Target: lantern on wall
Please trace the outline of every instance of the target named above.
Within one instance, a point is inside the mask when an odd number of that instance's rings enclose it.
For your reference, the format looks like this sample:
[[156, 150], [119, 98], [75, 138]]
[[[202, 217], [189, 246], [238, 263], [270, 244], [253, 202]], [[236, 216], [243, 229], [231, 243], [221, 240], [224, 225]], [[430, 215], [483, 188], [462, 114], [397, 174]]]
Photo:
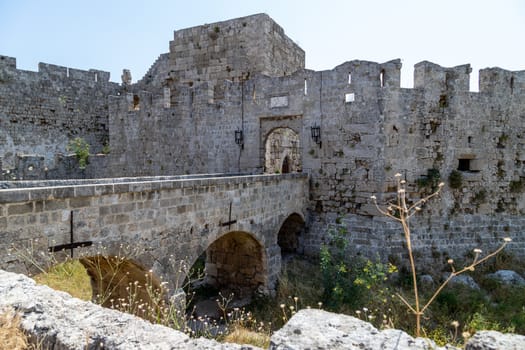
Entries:
[[311, 136], [315, 143], [317, 143], [321, 148], [321, 141], [320, 126], [316, 125], [315, 125], [311, 127]]
[[235, 143], [241, 147], [241, 149], [243, 149], [244, 143], [243, 135], [243, 131], [239, 129], [240, 130], [235, 130]]

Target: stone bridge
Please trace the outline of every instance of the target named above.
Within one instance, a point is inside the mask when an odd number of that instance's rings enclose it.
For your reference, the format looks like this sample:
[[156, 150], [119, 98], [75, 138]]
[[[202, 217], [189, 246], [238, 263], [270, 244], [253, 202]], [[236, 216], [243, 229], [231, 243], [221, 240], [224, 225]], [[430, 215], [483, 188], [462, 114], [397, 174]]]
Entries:
[[[218, 287], [234, 287], [239, 289], [274, 288], [281, 266], [281, 252], [296, 250], [305, 222], [308, 193], [308, 175], [299, 173], [278, 175], [204, 175], [88, 180], [68, 180], [9, 182], [0, 183], [0, 247], [4, 253], [13, 245], [31, 247], [37, 257], [51, 250], [63, 249], [61, 253], [48, 253], [58, 256], [71, 255], [82, 260], [86, 267], [97, 257], [109, 257], [122, 256], [123, 251], [133, 251], [132, 256], [126, 256], [128, 273], [144, 275], [144, 270], [167, 282], [170, 287], [177, 287], [182, 277], [177, 261], [184, 261], [191, 266], [201, 257], [205, 257], [206, 281]], [[0, 268], [18, 272], [30, 273], [26, 262], [15, 254], [1, 254]], [[95, 281], [97, 273], [90, 273], [94, 292], [101, 281]]]

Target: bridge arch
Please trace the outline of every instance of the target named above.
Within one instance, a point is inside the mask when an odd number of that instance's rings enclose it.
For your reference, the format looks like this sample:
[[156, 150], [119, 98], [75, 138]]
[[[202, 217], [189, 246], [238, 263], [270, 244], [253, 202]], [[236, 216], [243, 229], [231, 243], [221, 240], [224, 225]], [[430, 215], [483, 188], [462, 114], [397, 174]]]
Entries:
[[238, 296], [248, 295], [261, 286], [265, 288], [268, 284], [267, 261], [264, 245], [253, 235], [247, 232], [241, 231], [232, 231], [219, 237], [210, 244], [206, 249], [205, 270], [205, 282], [208, 284], [221, 290], [224, 289], [233, 292]]
[[81, 257], [79, 261], [85, 268], [87, 273], [91, 280], [91, 284], [93, 299], [103, 306], [108, 307], [113, 307], [124, 299], [128, 304], [132, 298], [138, 304], [147, 305], [149, 309], [161, 300], [164, 296], [164, 290], [160, 279], [150, 270], [148, 270], [138, 263], [132, 260], [119, 256], [94, 255]]
[[276, 127], [267, 133], [264, 143], [264, 163], [265, 173], [281, 173], [298, 172], [302, 171], [302, 165], [300, 153], [300, 135], [292, 129], [288, 127]]
[[278, 244], [281, 249], [281, 254], [294, 253], [302, 252], [301, 241], [305, 226], [305, 221], [302, 215], [295, 213], [291, 213], [281, 224], [277, 236], [277, 240]]

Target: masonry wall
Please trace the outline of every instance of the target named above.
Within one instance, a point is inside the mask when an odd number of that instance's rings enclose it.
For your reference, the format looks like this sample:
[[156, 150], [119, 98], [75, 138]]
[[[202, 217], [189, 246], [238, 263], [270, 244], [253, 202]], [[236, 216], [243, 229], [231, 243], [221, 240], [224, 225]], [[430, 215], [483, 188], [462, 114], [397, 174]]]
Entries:
[[[109, 119], [107, 97], [118, 93], [119, 85], [109, 82], [109, 73], [97, 70], [85, 71], [43, 63], [39, 64], [38, 72], [26, 71], [16, 69], [16, 59], [0, 55], [0, 145], [0, 164], [3, 178], [10, 179], [56, 177], [67, 176], [65, 172], [74, 173], [76, 164], [72, 165], [67, 156], [71, 152], [66, 150], [68, 143], [76, 137], [81, 137], [89, 143], [93, 154], [101, 152], [105, 144], [109, 143]], [[60, 172], [59, 168], [67, 168]]]
[[[444, 263], [448, 257], [458, 257], [478, 246], [486, 251], [495, 248], [506, 235], [512, 237], [514, 242], [507, 250], [524, 257], [523, 217], [525, 212], [525, 171], [523, 159], [524, 135], [523, 72], [511, 72], [498, 69], [489, 69], [480, 71], [480, 93], [470, 92], [468, 87], [470, 69], [469, 65], [446, 68], [423, 61], [415, 67], [415, 89], [401, 89], [398, 84], [380, 87], [381, 65], [371, 64], [366, 70], [373, 73], [364, 78], [370, 90], [356, 90], [355, 101], [344, 105], [344, 110], [325, 104], [325, 109], [337, 116], [340, 126], [324, 124], [323, 145], [319, 169], [311, 172], [314, 218], [311, 228], [311, 241], [308, 250], [315, 253], [325, 237], [327, 226], [336, 227], [336, 218], [348, 227], [350, 239], [356, 253], [371, 256], [378, 254], [399, 261], [404, 251], [400, 227], [384, 220], [370, 204], [369, 196], [373, 194], [385, 201], [395, 194], [394, 174], [399, 172], [408, 183], [411, 198], [419, 198], [429, 193], [440, 180], [446, 183], [443, 193], [412, 223], [417, 248], [425, 261], [437, 260]], [[463, 179], [457, 188], [451, 188], [448, 179], [453, 172], [459, 173]], [[383, 76], [389, 77], [388, 70]]]
[[[370, 203], [371, 194], [385, 200], [395, 192], [394, 174], [400, 172], [410, 185], [410, 196], [414, 198], [428, 194], [439, 179], [447, 184], [441, 197], [422, 213], [414, 233], [421, 238], [421, 249], [437, 249], [441, 260], [452, 247], [467, 250], [479, 245], [493, 246], [499, 238], [509, 235], [516, 241], [509, 248], [524, 257], [523, 217], [525, 213], [525, 98], [525, 72], [511, 72], [496, 67], [480, 71], [479, 93], [469, 91], [470, 65], [447, 68], [426, 61], [415, 65], [414, 89], [400, 89], [400, 59], [382, 63], [355, 60], [343, 63], [331, 70], [317, 72], [304, 69], [304, 54], [266, 14], [248, 17], [176, 31], [168, 54], [162, 54], [139, 83], [126, 86], [109, 97], [107, 119], [111, 153], [100, 161], [103, 167], [85, 169], [86, 173], [96, 176], [123, 176], [212, 173], [219, 172], [264, 172], [266, 139], [275, 128], [287, 128], [298, 135], [298, 152], [302, 163], [300, 169], [310, 175], [310, 229], [303, 241], [305, 253], [315, 254], [327, 237], [326, 231], [340, 216], [350, 231], [349, 238], [356, 250], [371, 256], [380, 251], [385, 256], [399, 256], [402, 250], [397, 228], [384, 221]], [[456, 189], [449, 186], [448, 180], [453, 171], [462, 175], [462, 181]], [[321, 140], [317, 144], [311, 137], [311, 126], [320, 126]], [[2, 75], [14, 69], [12, 59], [6, 59]], [[242, 131], [242, 145], [235, 142], [235, 131]], [[97, 104], [102, 103], [97, 94], [91, 97]], [[456, 234], [461, 234], [461, 244], [455, 241]], [[33, 106], [38, 102], [32, 100], [26, 105]]]
[[226, 79], [233, 81], [249, 78], [251, 74], [259, 73], [271, 76], [280, 76], [292, 73], [299, 69], [304, 68], [304, 51], [285, 35], [283, 29], [266, 14], [258, 14], [231, 20], [180, 30], [174, 32], [174, 40], [170, 42], [169, 64], [170, 68], [169, 74], [174, 83], [185, 83], [192, 84], [206, 81], [214, 82]]

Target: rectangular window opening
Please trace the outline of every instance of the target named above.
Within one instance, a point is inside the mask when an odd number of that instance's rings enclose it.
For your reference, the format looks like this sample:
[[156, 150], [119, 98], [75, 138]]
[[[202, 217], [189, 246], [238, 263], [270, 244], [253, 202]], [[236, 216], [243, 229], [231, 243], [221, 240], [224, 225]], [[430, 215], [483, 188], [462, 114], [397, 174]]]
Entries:
[[350, 103], [355, 101], [355, 94], [353, 93], [346, 93], [345, 96], [345, 103]]
[[460, 158], [458, 161], [458, 171], [471, 171], [471, 159]]
[[350, 71], [348, 74], [348, 84], [351, 84], [352, 83], [352, 79]]

